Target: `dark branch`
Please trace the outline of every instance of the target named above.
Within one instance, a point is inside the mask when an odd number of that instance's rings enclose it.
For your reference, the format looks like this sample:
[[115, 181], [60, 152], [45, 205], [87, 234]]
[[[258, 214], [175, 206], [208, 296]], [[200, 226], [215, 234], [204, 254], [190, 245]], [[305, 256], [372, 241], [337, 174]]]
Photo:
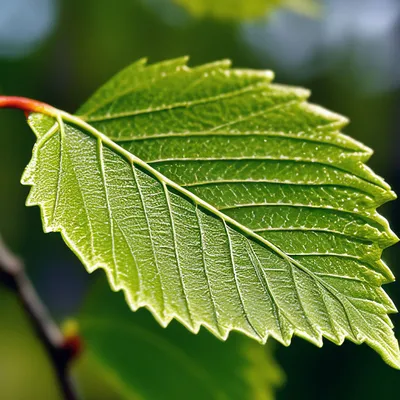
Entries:
[[63, 335], [59, 328], [50, 316], [47, 310], [37, 294], [30, 280], [26, 274], [23, 263], [6, 247], [0, 235], [0, 281], [16, 294], [25, 311], [29, 317], [34, 328], [38, 336], [45, 348], [52, 364], [65, 400], [77, 400], [78, 398], [74, 385], [69, 374], [69, 365], [73, 354], [65, 344]]

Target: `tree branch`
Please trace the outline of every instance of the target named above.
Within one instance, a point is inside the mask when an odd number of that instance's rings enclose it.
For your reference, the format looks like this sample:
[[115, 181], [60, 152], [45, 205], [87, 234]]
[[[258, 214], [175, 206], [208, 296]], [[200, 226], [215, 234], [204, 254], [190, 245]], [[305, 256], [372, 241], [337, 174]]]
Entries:
[[78, 396], [74, 385], [68, 371], [70, 362], [74, 355], [70, 348], [65, 345], [65, 340], [62, 333], [57, 325], [52, 319], [48, 311], [40, 299], [37, 293], [25, 271], [24, 265], [5, 245], [0, 235], [0, 282], [2, 282], [17, 295], [19, 300], [30, 320], [38, 336], [46, 350], [55, 372], [64, 398], [66, 400], [77, 400]]

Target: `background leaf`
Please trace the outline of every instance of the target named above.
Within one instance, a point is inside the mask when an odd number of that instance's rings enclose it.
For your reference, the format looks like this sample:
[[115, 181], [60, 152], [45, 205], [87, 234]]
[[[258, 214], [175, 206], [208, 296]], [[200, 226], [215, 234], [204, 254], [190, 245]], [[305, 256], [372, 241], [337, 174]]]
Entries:
[[285, 7], [295, 11], [311, 15], [317, 14], [318, 10], [318, 2], [314, 0], [221, 0], [217, 1], [209, 0], [171, 0], [175, 3], [181, 5], [196, 17], [210, 17], [223, 20], [248, 20], [262, 17], [279, 7]]
[[5, 399], [15, 399], [22, 400], [32, 398], [38, 399], [45, 398], [57, 400], [61, 400], [59, 389], [55, 380], [53, 367], [49, 361], [48, 356], [43, 347], [35, 332], [33, 332], [29, 321], [26, 317], [25, 311], [22, 307], [19, 299], [15, 294], [8, 290], [0, 291], [0, 314], [1, 326], [3, 330], [0, 335], [0, 353], [2, 358], [0, 372], [1, 397]]
[[234, 334], [227, 343], [223, 343], [204, 330], [197, 336], [192, 335], [179, 324], [173, 322], [167, 330], [159, 326], [147, 311], [141, 310], [132, 315], [121, 294], [115, 294], [110, 291], [103, 277], [99, 277], [94, 286], [90, 291], [78, 320], [88, 358], [105, 370], [104, 378], [110, 380], [122, 398], [163, 399], [191, 398], [196, 399], [232, 399], [271, 400], [275, 398], [273, 391], [283, 383], [283, 374], [272, 357], [270, 345], [262, 346], [242, 335]]
[[80, 110], [80, 119], [59, 111], [56, 119], [33, 114], [30, 122], [38, 137], [33, 157], [23, 177], [24, 183], [33, 185], [27, 204], [41, 204], [46, 231], [61, 231], [66, 241], [90, 271], [104, 267], [114, 290], [123, 289], [133, 310], [146, 305], [164, 327], [175, 317], [195, 333], [202, 324], [218, 336], [225, 339], [231, 329], [241, 331], [261, 342], [272, 336], [287, 346], [295, 333], [321, 347], [323, 335], [339, 345], [346, 337], [357, 343], [365, 342], [378, 351], [391, 366], [399, 367], [399, 350], [387, 313], [394, 312], [395, 307], [379, 285], [394, 278], [380, 258], [383, 249], [397, 240], [384, 219], [376, 213], [375, 207], [395, 197], [388, 185], [363, 164], [372, 153], [368, 148], [338, 132], [345, 122], [343, 118], [306, 103], [308, 91], [271, 84], [272, 74], [264, 71], [232, 70], [226, 60], [191, 69], [187, 67], [185, 57], [146, 67], [144, 60], [137, 62], [101, 88]]

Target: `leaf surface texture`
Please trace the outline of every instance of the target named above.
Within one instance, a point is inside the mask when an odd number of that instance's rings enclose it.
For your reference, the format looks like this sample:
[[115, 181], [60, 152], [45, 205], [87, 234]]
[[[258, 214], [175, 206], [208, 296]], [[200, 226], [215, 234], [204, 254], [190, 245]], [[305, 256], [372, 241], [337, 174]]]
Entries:
[[233, 328], [263, 343], [271, 336], [287, 346], [295, 333], [321, 347], [323, 336], [340, 345], [346, 337], [356, 343], [365, 342], [378, 351], [391, 366], [399, 367], [399, 350], [388, 314], [397, 310], [380, 285], [394, 280], [392, 273], [381, 259], [382, 250], [397, 241], [386, 220], [376, 212], [376, 207], [396, 197], [389, 186], [366, 166], [372, 150], [339, 132], [347, 120], [307, 102], [309, 91], [270, 83], [274, 75], [267, 71], [231, 69], [227, 60], [192, 68], [187, 67], [187, 58], [180, 58], [148, 66], [143, 59], [124, 70], [106, 84], [73, 116], [60, 111], [55, 117], [32, 113], [28, 121], [38, 137], [31, 161], [23, 175], [23, 183], [32, 185], [27, 205], [40, 204], [45, 231], [59, 231], [90, 272], [101, 267], [106, 271], [112, 288], [123, 291], [133, 311], [146, 305], [164, 327], [175, 317], [194, 333], [202, 325], [224, 340]]

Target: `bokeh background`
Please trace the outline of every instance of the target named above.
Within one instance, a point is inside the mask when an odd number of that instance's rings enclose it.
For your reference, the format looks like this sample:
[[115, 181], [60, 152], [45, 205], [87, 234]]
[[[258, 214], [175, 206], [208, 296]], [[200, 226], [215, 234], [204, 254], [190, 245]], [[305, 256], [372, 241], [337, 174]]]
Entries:
[[[352, 122], [344, 131], [376, 150], [369, 164], [376, 172], [385, 177], [396, 192], [400, 193], [400, 0], [323, 0], [318, 15], [313, 16], [280, 9], [253, 20], [236, 20], [194, 16], [169, 0], [0, 0], [0, 94], [17, 95], [36, 98], [72, 113], [101, 84], [118, 71], [132, 62], [145, 56], [152, 62], [183, 55], [190, 55], [192, 65], [229, 57], [237, 67], [272, 69], [276, 72], [276, 81], [311, 88], [311, 101], [347, 116]], [[0, 110], [0, 231], [7, 244], [26, 261], [28, 271], [41, 296], [58, 322], [77, 313], [91, 279], [58, 234], [45, 235], [42, 230], [38, 208], [25, 208], [24, 203], [29, 188], [19, 185], [20, 176], [29, 159], [34, 139], [21, 114], [14, 111]], [[327, 342], [321, 350], [300, 339], [295, 339], [290, 347], [276, 346], [276, 357], [286, 373], [286, 383], [277, 393], [277, 399], [396, 399], [400, 388], [400, 372], [391, 369], [368, 347], [346, 343], [340, 348]], [[59, 399], [52, 374], [40, 345], [30, 331], [30, 327], [12, 294], [0, 286], [0, 398], [7, 400], [42, 399]], [[76, 367], [88, 399], [117, 398], [91, 365], [83, 362]], [[381, 212], [390, 220], [394, 230], [400, 233], [400, 201], [383, 206]], [[400, 277], [400, 244], [385, 251], [384, 258]], [[400, 283], [393, 283], [385, 288], [400, 307]], [[396, 314], [393, 318], [399, 338], [400, 318]]]

